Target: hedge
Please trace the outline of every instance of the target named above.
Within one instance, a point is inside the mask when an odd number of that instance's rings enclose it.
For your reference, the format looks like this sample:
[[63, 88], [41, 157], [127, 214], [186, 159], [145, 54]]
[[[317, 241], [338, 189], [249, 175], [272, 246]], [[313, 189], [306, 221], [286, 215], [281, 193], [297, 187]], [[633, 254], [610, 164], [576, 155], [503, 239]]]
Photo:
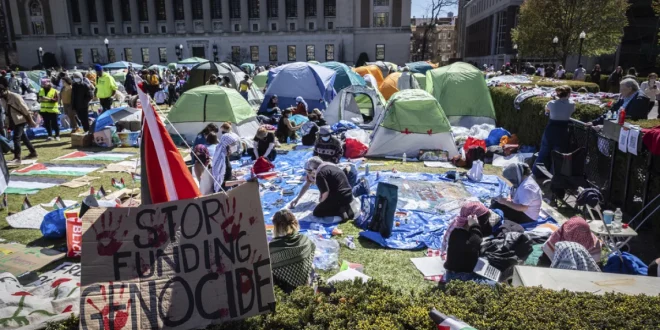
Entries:
[[[496, 118], [498, 126], [502, 127], [513, 133], [517, 134], [519, 140], [522, 145], [530, 145], [538, 147], [540, 144], [544, 129], [547, 124], [548, 118], [545, 114], [545, 107], [550, 98], [533, 97], [521, 102], [521, 110], [516, 110], [514, 106], [514, 100], [518, 94], [517, 90], [504, 87], [491, 87], [490, 91], [496, 114]], [[576, 110], [572, 117], [581, 121], [590, 121], [600, 116], [604, 111], [597, 106], [584, 104], [576, 104]]]
[[[227, 323], [208, 327], [212, 329], [252, 330], [271, 329], [311, 330], [338, 329], [377, 330], [386, 329], [435, 329], [428, 315], [430, 309], [435, 308], [447, 315], [452, 315], [479, 329], [657, 329], [660, 325], [660, 297], [613, 294], [597, 295], [589, 293], [558, 292], [535, 287], [521, 287], [499, 286], [494, 288], [469, 282], [454, 281], [445, 287], [438, 287], [417, 292], [399, 292], [377, 281], [371, 281], [366, 284], [345, 282], [337, 284], [336, 293], [315, 295], [310, 287], [299, 288], [289, 295], [276, 290], [277, 304], [275, 313], [253, 317], [243, 321]], [[77, 320], [72, 317], [69, 321], [48, 325], [47, 330], [78, 329]]]

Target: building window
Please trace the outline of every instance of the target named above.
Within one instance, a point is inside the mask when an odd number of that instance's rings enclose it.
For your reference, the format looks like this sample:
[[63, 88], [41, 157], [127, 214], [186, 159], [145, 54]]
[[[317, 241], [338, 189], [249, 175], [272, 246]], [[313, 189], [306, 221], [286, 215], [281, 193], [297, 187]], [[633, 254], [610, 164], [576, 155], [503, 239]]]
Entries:
[[94, 27], [93, 29], [93, 33], [94, 35], [98, 35], [99, 34], [99, 30], [98, 27]]
[[278, 16], [278, 0], [267, 0], [267, 14], [269, 18], [277, 18]]
[[129, 26], [126, 27], [126, 32], [127, 34], [131, 34], [132, 32], [132, 28]]
[[149, 53], [149, 48], [141, 48], [142, 62], [144, 63], [148, 63], [150, 62]]
[[79, 27], [77, 28], [76, 29], [78, 35], [82, 35], [82, 28]]
[[316, 4], [316, 0], [304, 0], [305, 17], [316, 17], [317, 11]]
[[121, 0], [122, 14], [122, 21], [126, 22], [130, 22], [131, 20], [130, 1], [131, 0]]
[[257, 46], [250, 46], [251, 61], [256, 63], [257, 62], [259, 61], [259, 47]]
[[309, 22], [308, 25], [308, 29], [310, 30], [314, 30], [315, 28], [315, 23], [313, 22]]
[[288, 61], [296, 61], [296, 46], [292, 45], [288, 45], [290, 46], [287, 46], [287, 53]]
[[161, 34], [162, 32], [163, 34], [167, 32], [166, 29], [166, 25], [165, 27], [164, 25], [160, 27]]
[[270, 45], [269, 48], [269, 61], [272, 62], [277, 62], [278, 60], [278, 53], [277, 46], [275, 45]]
[[377, 44], [376, 47], [376, 60], [385, 60], [385, 45], [383, 44]]
[[165, 0], [157, 0], [156, 5], [157, 20], [163, 21], [167, 19], [166, 14]]
[[32, 34], [37, 35], [41, 35], [45, 34], [45, 28], [43, 16], [43, 12], [41, 4], [39, 1], [34, 0], [30, 2], [29, 9], [30, 16], [32, 29]]
[[109, 30], [111, 35], [114, 35], [115, 33], [115, 29], [114, 27], [110, 27]]
[[133, 61], [132, 48], [125, 48], [124, 51], [125, 56], [125, 60], [128, 62], [132, 62]]
[[237, 63], [241, 62], [240, 61], [240, 47], [238, 46], [233, 46], [231, 47], [232, 51], [231, 54], [232, 62]]
[[260, 16], [260, 0], [249, 0], [248, 3], [248, 17], [254, 19], [259, 18]]
[[230, 0], [229, 6], [230, 14], [230, 18], [233, 19], [240, 19], [241, 17], [241, 5], [240, 0]]
[[91, 50], [91, 54], [92, 62], [94, 63], [98, 63], [102, 62], [100, 60], [99, 53], [97, 48], [92, 48]]
[[203, 7], [202, 0], [192, 0], [191, 7], [192, 5], [192, 13], [193, 19], [198, 20], [204, 19], [203, 18]]
[[307, 45], [306, 48], [306, 55], [307, 61], [311, 61], [315, 60], [315, 46], [313, 45]]
[[389, 25], [389, 13], [375, 13], [374, 16], [374, 21], [373, 23], [374, 27], [388, 27]]
[[76, 63], [78, 64], [82, 64], [84, 62], [83, 59], [83, 54], [82, 49], [74, 49]]
[[292, 22], [293, 23], [289, 23], [289, 30], [291, 31], [295, 31], [296, 29], [296, 24]]
[[148, 21], [149, 14], [148, 10], [147, 1], [138, 1], [138, 13], [139, 21]]
[[184, 20], [184, 0], [174, 0], [175, 18], [175, 20]]
[[328, 61], [333, 61], [335, 60], [334, 49], [334, 44], [326, 44], [325, 47], [325, 60]]
[[277, 23], [271, 23], [271, 31], [277, 31]]
[[80, 23], [81, 21], [80, 13], [79, 4], [78, 0], [71, 0], [72, 19], [74, 23]]
[[286, 11], [286, 17], [289, 18], [296, 18], [297, 16], [297, 0], [287, 0], [285, 1]]
[[327, 22], [327, 29], [330, 30], [334, 29], [334, 22]]
[[324, 0], [324, 16], [327, 17], [335, 17], [336, 15], [336, 0]]
[[[97, 22], [96, 7], [96, 1], [88, 1], [88, 13], [89, 22]], [[34, 0], [33, 3], [38, 1]]]
[[389, 0], [374, 0], [374, 6], [389, 6]]
[[105, 15], [106, 22], [110, 22], [114, 21], [114, 15], [112, 3], [112, 0], [103, 0], [104, 11]]
[[149, 27], [147, 26], [143, 26], [143, 32], [144, 34], [148, 34], [149, 32]]
[[240, 32], [240, 24], [235, 24], [233, 25], [234, 27], [234, 32]]
[[252, 32], [258, 32], [259, 30], [259, 24], [255, 23], [253, 23], [252, 26]]
[[162, 63], [166, 63], [167, 61], [167, 48], [163, 47], [161, 47], [158, 49], [159, 53], [159, 61]]
[[113, 48], [108, 48], [108, 62], [111, 63], [115, 62], [117, 61], [116, 56], [115, 49]]
[[222, 17], [222, 0], [211, 0], [211, 18], [214, 19], [221, 19]]

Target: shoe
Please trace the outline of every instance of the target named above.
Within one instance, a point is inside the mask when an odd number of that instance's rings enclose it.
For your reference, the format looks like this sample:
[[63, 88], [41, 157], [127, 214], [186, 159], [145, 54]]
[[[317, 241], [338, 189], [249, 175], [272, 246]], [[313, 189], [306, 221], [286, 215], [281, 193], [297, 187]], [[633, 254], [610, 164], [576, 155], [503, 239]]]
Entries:
[[7, 163], [8, 166], [17, 165], [21, 165], [21, 161], [20, 158], [14, 158], [13, 160]]
[[34, 153], [31, 153], [27, 156], [23, 159], [36, 159], [38, 156], [36, 152], [32, 152]]
[[56, 142], [57, 141], [60, 141], [61, 140], [59, 136], [57, 137], [55, 137]]
[[50, 137], [47, 137], [46, 141], [52, 141], [53, 139], [53, 138], [49, 136]]

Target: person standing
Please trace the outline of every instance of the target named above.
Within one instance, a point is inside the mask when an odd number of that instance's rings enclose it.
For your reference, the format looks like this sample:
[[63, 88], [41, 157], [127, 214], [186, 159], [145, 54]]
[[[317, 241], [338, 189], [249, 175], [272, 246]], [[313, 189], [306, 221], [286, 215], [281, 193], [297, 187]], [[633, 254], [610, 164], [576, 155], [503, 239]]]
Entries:
[[594, 68], [590, 74], [591, 80], [591, 82], [597, 84], [599, 87], [600, 85], [601, 73], [601, 68], [599, 64], [596, 64]]
[[552, 150], [558, 150], [563, 153], [569, 144], [568, 137], [568, 126], [571, 116], [575, 111], [575, 103], [569, 100], [572, 91], [569, 86], [560, 86], [555, 89], [558, 99], [553, 100], [548, 102], [546, 106], [545, 113], [549, 116], [549, 120], [543, 134], [540, 149], [532, 170], [535, 176], [539, 176], [543, 174], [537, 169], [537, 164], [544, 164], [546, 168], [550, 169], [549, 163]]
[[76, 117], [76, 113], [72, 105], [72, 79], [68, 77], [62, 77], [61, 80], [62, 88], [60, 92], [60, 99], [64, 112], [69, 119], [71, 129], [74, 134], [78, 129], [78, 123]]
[[650, 99], [649, 106], [649, 111], [651, 111], [655, 105], [655, 101], [660, 93], [660, 82], [656, 81], [658, 77], [656, 73], [650, 73], [648, 77], [648, 81], [642, 82], [640, 88], [645, 95]]
[[554, 74], [554, 78], [559, 79], [565, 79], [566, 77], [565, 78], [566, 71], [562, 65], [559, 65], [557, 69]]
[[584, 81], [586, 76], [586, 71], [581, 63], [580, 63], [574, 72], [573, 80], [582, 81]]
[[44, 120], [44, 127], [46, 128], [48, 136], [47, 141], [53, 140], [53, 131], [55, 134], [55, 140], [60, 141], [58, 119], [60, 112], [58, 106], [59, 97], [57, 91], [52, 86], [50, 79], [42, 79], [42, 87], [39, 92], [38, 96], [38, 100], [40, 103], [41, 108], [39, 113]]
[[623, 71], [621, 66], [617, 66], [616, 70], [609, 75], [608, 82], [609, 92], [612, 93], [617, 93], [619, 89], [619, 85], [622, 79], [623, 75]]
[[133, 67], [129, 67], [128, 72], [126, 75], [124, 86], [127, 93], [128, 94], [132, 96], [137, 95], [137, 91], [134, 76], [134, 72], [132, 68]]
[[21, 96], [8, 90], [8, 84], [6, 80], [0, 78], [0, 106], [5, 109], [7, 117], [8, 126], [13, 129], [14, 157], [12, 161], [15, 164], [21, 164], [21, 140], [31, 153], [25, 159], [37, 158], [37, 153], [26, 134], [25, 133], [25, 126], [28, 124], [33, 127], [37, 126], [31, 115], [29, 108]]
[[248, 92], [252, 84], [253, 83], [249, 81], [249, 76], [246, 74], [241, 82], [240, 81], [239, 88], [240, 95], [243, 96], [245, 100], [248, 100]]
[[93, 97], [93, 87], [85, 83], [81, 74], [77, 72], [73, 74], [73, 83], [71, 89], [71, 105], [73, 111], [81, 121], [82, 127], [84, 132], [88, 132], [90, 128], [89, 121], [89, 103]]
[[102, 107], [102, 112], [106, 111], [112, 108], [113, 98], [117, 90], [117, 86], [115, 80], [111, 75], [106, 72], [104, 72], [102, 66], [96, 63], [95, 68], [97, 74], [96, 87], [96, 94]]

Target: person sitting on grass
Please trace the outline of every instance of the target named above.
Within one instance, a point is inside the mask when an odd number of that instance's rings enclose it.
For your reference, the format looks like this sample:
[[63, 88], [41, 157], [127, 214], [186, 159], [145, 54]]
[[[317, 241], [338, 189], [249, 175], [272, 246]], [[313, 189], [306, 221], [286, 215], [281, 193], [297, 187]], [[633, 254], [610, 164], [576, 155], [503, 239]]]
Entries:
[[591, 232], [589, 224], [581, 217], [576, 216], [571, 218], [561, 226], [558, 230], [553, 233], [543, 246], [542, 248], [545, 255], [549, 260], [553, 260], [555, 254], [557, 249], [556, 245], [560, 242], [573, 242], [582, 245], [588, 252], [595, 261], [600, 261], [601, 257], [601, 251], [602, 245], [599, 239]]
[[296, 126], [290, 119], [292, 115], [292, 109], [285, 109], [278, 123], [277, 128], [275, 135], [280, 143], [287, 143], [287, 139], [296, 140], [296, 131], [302, 126]]
[[275, 160], [277, 153], [275, 149], [276, 143], [275, 135], [271, 132], [268, 132], [265, 127], [260, 127], [257, 132], [253, 140], [253, 153], [251, 156], [252, 160], [256, 160], [261, 157], [265, 157], [271, 162]]
[[585, 247], [578, 243], [565, 241], [563, 241], [556, 244], [556, 251], [552, 259], [551, 268], [573, 270], [580, 271], [599, 272], [601, 271], [596, 262], [585, 248]]
[[495, 285], [494, 281], [485, 278], [473, 272], [479, 257], [482, 240], [482, 233], [480, 229], [479, 218], [483, 216], [488, 216], [489, 212], [488, 208], [480, 202], [467, 202], [461, 207], [460, 214], [454, 220], [445, 234], [446, 242], [446, 260], [444, 264], [446, 271], [443, 277], [443, 281], [447, 283], [453, 280], [472, 281], [483, 284]]
[[325, 162], [320, 158], [315, 156], [309, 159], [305, 166], [306, 173], [305, 182], [298, 195], [290, 204], [290, 208], [295, 208], [299, 201], [305, 194], [314, 182], [320, 191], [319, 204], [314, 208], [313, 215], [316, 217], [333, 217], [338, 216], [345, 220], [352, 219], [355, 215], [356, 211], [352, 209], [353, 195], [352, 189], [345, 172], [336, 165], [331, 163]]
[[494, 198], [491, 205], [491, 209], [498, 209], [502, 211], [505, 219], [510, 220], [519, 224], [537, 221], [541, 209], [542, 201], [542, 191], [532, 174], [531, 170], [527, 164], [518, 163], [516, 164], [511, 164], [504, 168], [503, 175], [513, 185], [511, 195], [512, 199], [500, 197]]
[[317, 114], [313, 113], [309, 115], [309, 121], [303, 123], [300, 130], [302, 137], [302, 145], [307, 146], [314, 146], [316, 142], [319, 129], [319, 127], [317, 123], [318, 119]]
[[272, 219], [274, 230], [274, 239], [269, 243], [270, 259], [272, 270], [274, 284], [282, 289], [285, 293], [289, 293], [297, 287], [311, 284], [310, 277], [313, 266], [313, 262], [316, 245], [306, 236], [299, 233], [300, 227], [298, 221], [292, 212], [285, 209], [276, 212]]
[[332, 131], [328, 125], [320, 127], [319, 132], [319, 136], [315, 143], [314, 152], [314, 156], [318, 156], [324, 161], [333, 163], [338, 164], [343, 154], [343, 150], [341, 141], [337, 138], [331, 135]]

